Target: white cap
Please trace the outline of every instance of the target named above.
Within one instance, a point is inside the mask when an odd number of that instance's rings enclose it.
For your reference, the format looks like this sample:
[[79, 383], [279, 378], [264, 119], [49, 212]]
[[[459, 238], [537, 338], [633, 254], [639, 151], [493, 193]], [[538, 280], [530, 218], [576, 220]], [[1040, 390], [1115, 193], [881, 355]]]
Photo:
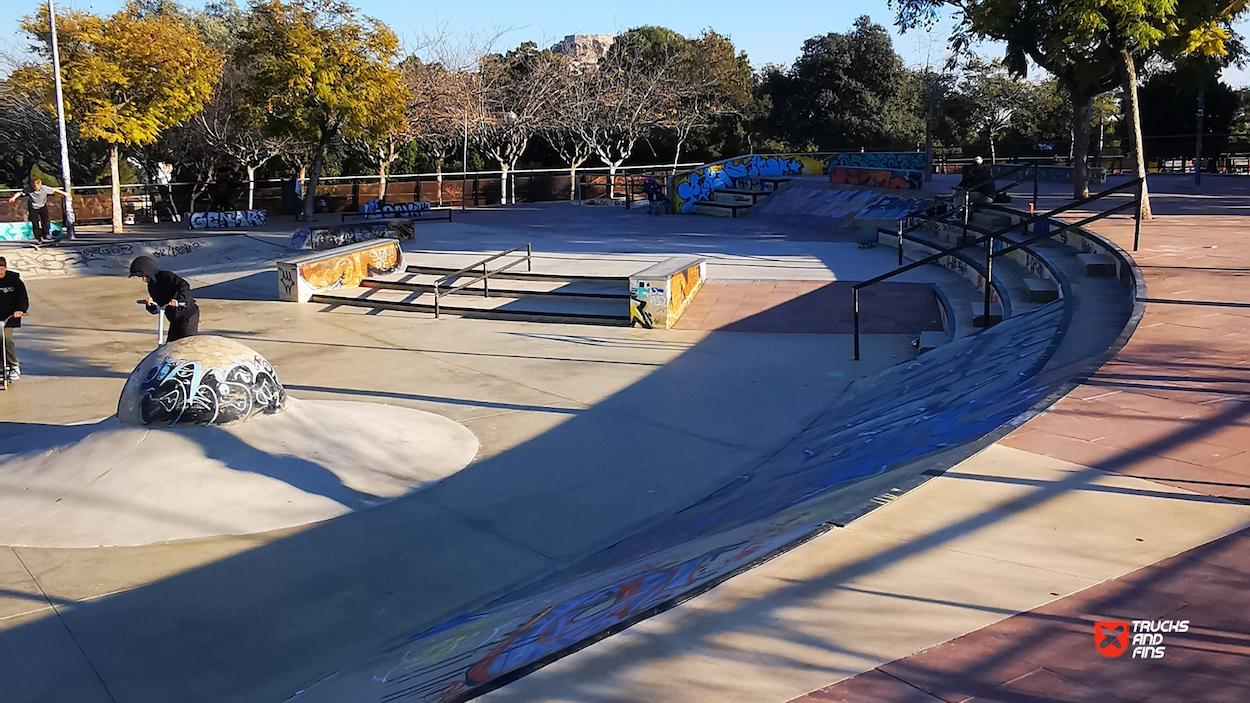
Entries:
[[978, 166], [979, 165], [983, 164], [983, 160], [982, 157], [978, 156], [976, 157], [975, 158], [975, 162]]

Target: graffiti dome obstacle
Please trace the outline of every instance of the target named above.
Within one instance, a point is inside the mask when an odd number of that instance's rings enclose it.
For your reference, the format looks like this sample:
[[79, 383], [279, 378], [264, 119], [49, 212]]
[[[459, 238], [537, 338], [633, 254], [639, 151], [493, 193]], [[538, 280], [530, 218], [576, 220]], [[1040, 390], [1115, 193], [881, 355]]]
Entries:
[[257, 352], [233, 340], [215, 336], [192, 336], [163, 345], [147, 356], [130, 374], [119, 399], [118, 417], [123, 424], [156, 427], [220, 426], [244, 421], [256, 416], [273, 414], [285, 408], [287, 403], [286, 394], [271, 364]]

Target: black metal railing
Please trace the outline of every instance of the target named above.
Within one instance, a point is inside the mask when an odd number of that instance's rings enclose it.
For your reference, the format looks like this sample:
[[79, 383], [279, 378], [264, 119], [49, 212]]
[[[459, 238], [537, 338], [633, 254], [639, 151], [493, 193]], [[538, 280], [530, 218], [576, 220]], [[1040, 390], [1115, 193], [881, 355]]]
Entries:
[[[435, 297], [435, 319], [440, 316], [440, 300], [442, 296], [452, 294], [480, 281], [483, 283], [483, 297], [490, 298], [489, 283], [490, 276], [508, 270], [524, 262], [528, 271], [532, 271], [532, 251], [530, 242], [482, 259], [452, 273], [446, 275], [436, 280], [433, 285]], [[487, 263], [516, 252], [522, 249], [526, 250], [525, 256], [498, 268], [493, 270], [488, 270]], [[443, 290], [442, 286], [478, 268], [481, 267], [481, 275], [473, 277], [461, 283]]]
[[[1137, 250], [1142, 218], [1142, 187], [1145, 180], [1138, 178], [1123, 184], [1059, 207], [1045, 213], [1033, 213], [1023, 217], [1021, 221], [950, 248], [852, 286], [853, 308], [853, 342], [854, 360], [860, 360], [860, 316], [859, 293], [862, 289], [924, 265], [934, 263], [965, 248], [986, 244], [985, 293], [983, 316], [988, 329], [992, 295], [994, 258], [1073, 229], [1079, 228], [1130, 208], [1135, 208], [1134, 252]], [[1049, 230], [1049, 221], [1059, 214], [1080, 208], [1107, 197], [1136, 187], [1136, 195], [1128, 202], [1053, 230]], [[1030, 225], [1043, 221], [1048, 222], [1048, 231], [1021, 242], [1013, 242], [996, 253], [993, 248], [993, 242], [1018, 229], [1027, 232]]]

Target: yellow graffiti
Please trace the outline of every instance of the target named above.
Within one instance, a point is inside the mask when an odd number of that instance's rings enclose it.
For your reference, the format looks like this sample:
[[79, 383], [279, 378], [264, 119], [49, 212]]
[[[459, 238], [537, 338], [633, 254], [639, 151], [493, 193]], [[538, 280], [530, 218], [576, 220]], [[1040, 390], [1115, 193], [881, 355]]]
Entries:
[[339, 256], [301, 264], [299, 270], [300, 277], [316, 290], [325, 290], [358, 286], [363, 279], [371, 275], [394, 272], [400, 266], [400, 255], [398, 247], [392, 243]]
[[667, 326], [671, 328], [676, 322], [678, 318], [691, 301], [695, 293], [702, 283], [701, 272], [701, 266], [696, 265], [670, 277], [669, 282]]

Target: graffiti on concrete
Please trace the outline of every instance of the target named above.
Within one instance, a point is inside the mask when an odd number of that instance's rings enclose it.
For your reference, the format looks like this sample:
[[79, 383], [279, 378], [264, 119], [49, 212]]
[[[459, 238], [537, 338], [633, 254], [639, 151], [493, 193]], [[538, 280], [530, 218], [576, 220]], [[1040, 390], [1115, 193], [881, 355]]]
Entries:
[[827, 173], [838, 167], [864, 168], [888, 170], [916, 170], [923, 171], [925, 167], [925, 154], [921, 152], [852, 152], [834, 154], [825, 159]]
[[193, 229], [242, 228], [265, 226], [267, 220], [267, 212], [263, 210], [203, 212], [192, 213], [187, 216], [188, 228]]
[[414, 228], [412, 223], [401, 220], [389, 220], [385, 222], [351, 224], [329, 227], [301, 228], [293, 234], [291, 244], [292, 248], [308, 249], [317, 251], [331, 249], [354, 243], [387, 238], [410, 242], [414, 237]]
[[671, 327], [691, 301], [694, 294], [703, 283], [702, 274], [702, 266], [697, 265], [688, 268], [670, 277], [669, 282], [667, 325]]
[[652, 314], [646, 309], [652, 289], [646, 282], [638, 281], [636, 288], [630, 290], [630, 326], [638, 325], [645, 329], [652, 329], [653, 325]]
[[377, 247], [367, 250], [323, 259], [302, 264], [297, 268], [300, 278], [317, 290], [322, 291], [338, 288], [358, 286], [361, 280], [370, 276], [391, 273], [399, 269], [401, 262], [398, 247]]
[[[614, 628], [625, 625], [824, 528], [827, 523], [857, 509], [873, 495], [914, 479], [930, 467], [923, 459], [971, 443], [1026, 412], [1052, 389], [1038, 377], [1063, 333], [1063, 303], [1053, 303], [1024, 313], [981, 333], [945, 345], [909, 363], [896, 366], [856, 383], [827, 411], [769, 460], [689, 507], [551, 577], [475, 611], [420, 633], [371, 667], [382, 701], [464, 701], [499, 677], [522, 670]], [[877, 481], [862, 489], [866, 480], [889, 474], [891, 482]]]
[[176, 243], [170, 243], [153, 247], [150, 253], [154, 258], [161, 258], [174, 257], [194, 251], [203, 247], [205, 243], [195, 240]]
[[382, 217], [421, 217], [431, 210], [431, 203], [423, 201], [400, 203], [384, 203], [374, 198], [366, 204], [364, 212], [377, 214]]
[[273, 414], [285, 406], [285, 393], [274, 370], [267, 360], [257, 355], [254, 359], [237, 362], [224, 369], [216, 367], [204, 368], [199, 361], [176, 360], [169, 357], [151, 369], [144, 380], [139, 408], [141, 421], [146, 425], [158, 427], [222, 425], [247, 419], [257, 414]]
[[752, 155], [739, 157], [701, 167], [689, 173], [674, 177], [671, 189], [674, 211], [680, 213], [691, 213], [695, 203], [708, 200], [714, 191], [734, 187], [735, 179], [814, 175], [823, 174], [823, 162], [809, 155]]
[[923, 179], [923, 171], [886, 170], [854, 167], [835, 167], [830, 172], [830, 182], [836, 184], [877, 187], [899, 189], [918, 189], [922, 187]]
[[[0, 241], [35, 241], [32, 224], [28, 222], [5, 222], [0, 224]], [[54, 239], [60, 239], [65, 235], [60, 223], [51, 223], [49, 229], [49, 238]]]

